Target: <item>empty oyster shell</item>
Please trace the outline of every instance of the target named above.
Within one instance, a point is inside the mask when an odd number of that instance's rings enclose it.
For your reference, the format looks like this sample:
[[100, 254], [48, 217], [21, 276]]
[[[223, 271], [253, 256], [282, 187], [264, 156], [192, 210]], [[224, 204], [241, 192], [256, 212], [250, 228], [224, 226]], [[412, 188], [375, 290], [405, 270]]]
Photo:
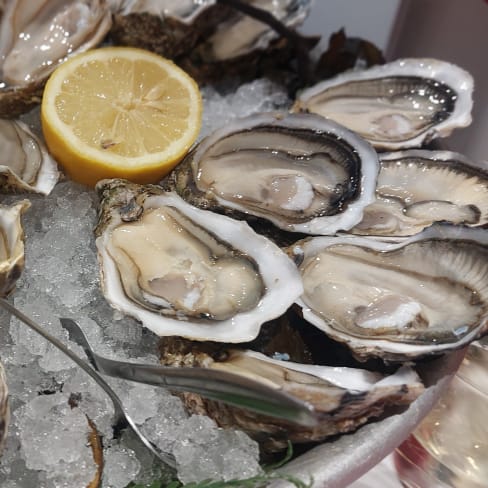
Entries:
[[0, 296], [5, 296], [9, 294], [15, 286], [16, 282], [20, 276], [24, 267], [24, 234], [21, 222], [21, 215], [30, 207], [30, 203], [27, 199], [10, 206], [0, 205]]
[[181, 395], [187, 407], [192, 413], [209, 415], [222, 427], [239, 427], [260, 443], [265, 452], [273, 452], [286, 449], [288, 442], [298, 443], [320, 441], [337, 434], [352, 431], [372, 418], [381, 415], [387, 406], [409, 404], [424, 390], [421, 380], [411, 368], [403, 367], [390, 376], [355, 368], [322, 366], [273, 359], [255, 351], [224, 348], [210, 353], [197, 344], [182, 342], [180, 338], [170, 338], [162, 341], [161, 351], [163, 364], [175, 366], [198, 366], [213, 369], [219, 369], [259, 381], [310, 403], [318, 415], [319, 424], [312, 428], [303, 427], [205, 399], [195, 394], [185, 393]]
[[27, 111], [40, 102], [43, 86], [49, 75], [56, 67], [68, 57], [91, 48], [101, 42], [111, 25], [111, 16], [106, 0], [78, 0], [67, 2], [63, 0], [12, 0], [6, 4], [0, 23], [0, 117], [13, 118]]
[[237, 120], [218, 130], [198, 144], [163, 184], [176, 190], [184, 199], [197, 206], [236, 215], [240, 218], [262, 218], [287, 231], [315, 234], [331, 234], [340, 229], [349, 229], [361, 220], [363, 208], [374, 200], [374, 191], [378, 168], [378, 156], [369, 144], [345, 128], [333, 122], [311, 114], [282, 114], [262, 113]]
[[56, 184], [59, 178], [59, 173], [56, 162], [49, 154], [43, 142], [32, 133], [26, 124], [19, 121], [0, 119], [0, 145], [3, 149], [0, 158], [0, 190], [4, 192], [34, 192], [48, 195]]
[[380, 154], [380, 171], [378, 178], [376, 193], [376, 201], [365, 208], [362, 221], [351, 230], [352, 233], [366, 235], [402, 236], [418, 233], [435, 222], [446, 222], [474, 227], [488, 227], [488, 166], [486, 162], [476, 163], [457, 153], [446, 151], [409, 150], [401, 152], [384, 153]]
[[174, 194], [163, 192], [159, 187], [135, 185], [121, 180], [102, 180], [97, 186], [102, 196], [100, 217], [96, 241], [101, 269], [103, 292], [112, 306], [136, 318], [158, 335], [178, 335], [199, 340], [239, 342], [252, 340], [258, 333], [261, 325], [285, 312], [303, 290], [299, 275], [294, 264], [285, 253], [267, 239], [251, 230], [246, 223], [192, 207]]
[[298, 97], [293, 110], [316, 113], [334, 120], [356, 132], [369, 141], [376, 147], [390, 150], [419, 146], [434, 138], [448, 136], [454, 128], [465, 127], [471, 123], [473, 80], [469, 73], [452, 64], [434, 59], [416, 59], [401, 59], [385, 65], [363, 70], [350, 71], [306, 89]]
[[7, 434], [9, 420], [8, 389], [4, 369], [0, 361], [0, 454], [1, 454]]
[[302, 308], [304, 319], [326, 332], [330, 338], [348, 345], [355, 357], [362, 360], [375, 355], [389, 361], [401, 361], [449, 351], [460, 347], [485, 334], [488, 328], [488, 236], [485, 230], [437, 225], [402, 241], [347, 236], [333, 237], [316, 237], [298, 243], [289, 250], [299, 261], [305, 292], [297, 302]]

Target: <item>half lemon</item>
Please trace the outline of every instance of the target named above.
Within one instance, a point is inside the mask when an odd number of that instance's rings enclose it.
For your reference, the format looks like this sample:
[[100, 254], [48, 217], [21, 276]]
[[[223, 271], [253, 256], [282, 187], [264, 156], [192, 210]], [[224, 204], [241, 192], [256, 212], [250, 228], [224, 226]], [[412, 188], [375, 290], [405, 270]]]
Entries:
[[56, 69], [48, 80], [44, 91], [41, 108], [41, 120], [43, 133], [49, 150], [73, 180], [93, 187], [99, 179], [120, 177], [139, 183], [149, 183], [156, 182], [169, 172], [182, 158], [197, 138], [201, 125], [202, 101], [198, 86], [192, 78], [172, 62], [155, 54], [140, 49], [130, 48], [108, 47], [89, 51], [71, 58]]

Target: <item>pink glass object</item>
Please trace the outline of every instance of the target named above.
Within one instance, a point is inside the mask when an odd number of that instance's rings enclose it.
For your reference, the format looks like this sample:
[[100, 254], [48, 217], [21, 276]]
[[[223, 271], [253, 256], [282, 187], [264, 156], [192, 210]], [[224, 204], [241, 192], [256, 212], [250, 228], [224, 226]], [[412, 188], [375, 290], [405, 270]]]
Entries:
[[394, 459], [399, 478], [406, 488], [488, 488], [488, 343], [473, 343], [468, 349], [467, 353], [459, 369], [446, 392], [428, 415], [410, 437], [395, 450]]

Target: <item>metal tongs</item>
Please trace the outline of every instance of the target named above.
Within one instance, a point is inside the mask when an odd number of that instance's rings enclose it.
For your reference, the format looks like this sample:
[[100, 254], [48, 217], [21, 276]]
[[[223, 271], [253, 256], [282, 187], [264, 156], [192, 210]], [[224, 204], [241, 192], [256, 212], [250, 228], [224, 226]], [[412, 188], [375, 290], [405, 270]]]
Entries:
[[207, 398], [221, 401], [225, 403], [304, 426], [311, 427], [317, 425], [318, 419], [313, 408], [307, 403], [299, 400], [281, 391], [254, 380], [222, 371], [203, 368], [173, 367], [122, 362], [106, 358], [96, 354], [90, 346], [82, 330], [75, 321], [65, 318], [60, 319], [61, 325], [68, 331], [70, 339], [82, 347], [88, 358], [89, 364], [74, 353], [61, 342], [3, 298], [0, 298], [0, 306], [42, 336], [65, 354], [95, 380], [111, 399], [114, 405], [115, 417], [114, 421], [118, 428], [129, 426], [146, 447], [157, 457], [166, 464], [174, 468], [175, 461], [172, 455], [159, 451], [145, 436], [126, 412], [118, 396], [99, 373], [114, 377], [156, 386], [161, 386], [173, 390], [197, 393]]

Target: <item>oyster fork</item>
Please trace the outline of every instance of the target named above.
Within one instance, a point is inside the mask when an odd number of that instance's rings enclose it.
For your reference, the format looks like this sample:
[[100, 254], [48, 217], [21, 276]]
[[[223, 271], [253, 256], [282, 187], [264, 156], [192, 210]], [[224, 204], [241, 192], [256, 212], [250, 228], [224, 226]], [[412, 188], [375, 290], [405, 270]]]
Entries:
[[128, 426], [151, 452], [164, 463], [172, 468], [176, 466], [174, 457], [170, 454], [159, 451], [140, 430], [124, 409], [122, 402], [114, 391], [103, 378], [100, 373], [119, 378], [180, 391], [191, 391], [202, 395], [202, 396], [308, 427], [317, 426], [318, 418], [313, 408], [307, 403], [256, 381], [231, 373], [203, 368], [171, 367], [123, 362], [106, 358], [95, 353], [79, 325], [73, 319], [60, 318], [61, 325], [68, 331], [70, 339], [82, 347], [88, 358], [89, 364], [79, 357], [35, 322], [3, 298], [0, 298], [0, 305], [10, 313], [54, 345], [85, 371], [108, 395], [113, 402], [115, 415], [114, 419], [117, 426], [121, 429]]
[[94, 352], [81, 328], [74, 320], [66, 318], [60, 318], [61, 325], [68, 331], [70, 339], [83, 348], [93, 368], [99, 372], [114, 377], [155, 386], [159, 386], [178, 391], [190, 391], [211, 399], [221, 401], [235, 406], [252, 410], [258, 413], [275, 417], [308, 427], [317, 426], [318, 419], [310, 405], [283, 392], [251, 379], [236, 374], [223, 371], [196, 367], [173, 367], [125, 362], [114, 360], [101, 356]]

